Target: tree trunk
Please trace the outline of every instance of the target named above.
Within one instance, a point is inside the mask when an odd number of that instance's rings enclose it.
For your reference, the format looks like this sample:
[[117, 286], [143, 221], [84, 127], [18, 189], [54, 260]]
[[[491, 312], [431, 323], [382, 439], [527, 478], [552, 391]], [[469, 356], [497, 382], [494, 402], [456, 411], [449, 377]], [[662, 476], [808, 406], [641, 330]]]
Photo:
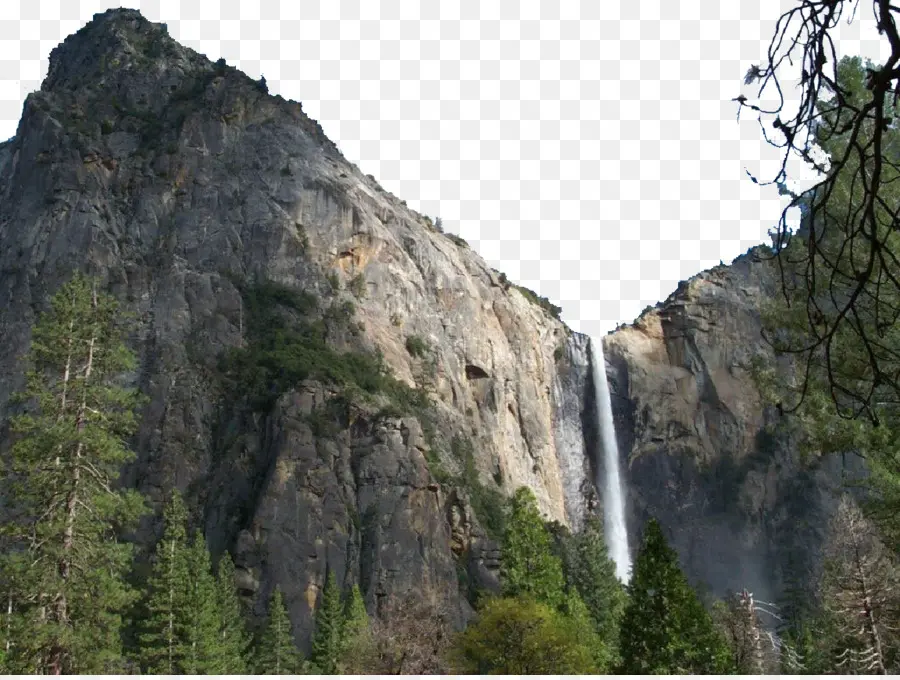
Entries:
[[[83, 455], [83, 445], [80, 440], [76, 445], [71, 485], [66, 504], [66, 520], [63, 537], [63, 556], [59, 565], [59, 574], [64, 584], [64, 590], [56, 597], [56, 619], [58, 624], [64, 627], [69, 625], [70, 621], [69, 605], [65, 585], [70, 575], [74, 542], [74, 529], [79, 501], [81, 462]], [[57, 675], [62, 674], [65, 652], [58, 641], [53, 647], [50, 659], [50, 674]], [[84, 377], [85, 389], [91, 378], [96, 337], [92, 337], [88, 343], [88, 354]], [[87, 410], [86, 389], [82, 397], [77, 416], [77, 430], [80, 434], [84, 429]], [[69, 374], [69, 361], [64, 372], [68, 381]]]
[[863, 609], [866, 631], [870, 639], [875, 656], [873, 661], [865, 671], [873, 670], [879, 674], [886, 674], [881, 638], [876, 621], [864, 568], [859, 551], [858, 543], [856, 544], [854, 554], [855, 562], [861, 590]]

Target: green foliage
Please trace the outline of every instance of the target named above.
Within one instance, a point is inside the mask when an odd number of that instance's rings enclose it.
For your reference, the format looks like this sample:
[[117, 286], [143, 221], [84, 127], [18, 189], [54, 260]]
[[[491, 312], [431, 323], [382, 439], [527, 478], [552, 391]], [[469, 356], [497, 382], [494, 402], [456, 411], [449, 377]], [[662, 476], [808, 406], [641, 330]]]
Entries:
[[331, 288], [332, 292], [336, 292], [340, 290], [340, 280], [337, 273], [333, 271], [326, 273], [326, 280]]
[[24, 404], [27, 412], [12, 418], [10, 424], [15, 440], [2, 472], [4, 505], [8, 510], [1, 530], [6, 542], [0, 561], [0, 579], [13, 606], [11, 648], [5, 663], [12, 671], [30, 673], [92, 674], [118, 672], [124, 662], [121, 640], [122, 614], [137, 596], [124, 579], [132, 562], [132, 545], [116, 540], [120, 531], [133, 527], [145, 510], [144, 499], [135, 492], [116, 489], [121, 466], [134, 458], [124, 442], [136, 429], [137, 392], [116, 386], [117, 377], [135, 367], [134, 357], [123, 344], [126, 330], [115, 300], [97, 290], [97, 283], [77, 274], [52, 297], [50, 308], [33, 327], [31, 348], [26, 357], [26, 387], [14, 400]]
[[186, 609], [188, 616], [183, 635], [183, 673], [194, 675], [199, 674], [220, 674], [226, 660], [222, 658], [221, 636], [222, 622], [216, 581], [212, 573], [210, 555], [203, 535], [198, 532], [186, 553], [187, 562], [190, 579], [186, 600]]
[[554, 350], [554, 360], [557, 364], [561, 363], [565, 355], [565, 343], [561, 342]]
[[836, 627], [831, 617], [825, 612], [819, 612], [796, 622], [793, 626], [781, 633], [782, 644], [781, 653], [781, 672], [785, 674], [796, 674], [819, 675], [832, 673], [836, 670], [835, 661], [840, 651], [835, 649]]
[[361, 593], [359, 586], [354, 584], [345, 600], [341, 624], [340, 645], [338, 656], [340, 662], [342, 663], [359, 648], [365, 646], [370, 632], [370, 622]]
[[458, 235], [447, 232], [445, 232], [444, 235], [458, 246], [466, 248], [470, 247], [468, 242], [464, 239]]
[[262, 675], [286, 675], [297, 674], [303, 670], [302, 659], [294, 641], [290, 622], [280, 589], [276, 587], [270, 599], [267, 624], [261, 635], [256, 648], [255, 673]]
[[[565, 614], [567, 627], [571, 630], [575, 638], [590, 649], [598, 673], [611, 673], [615, 669], [618, 659], [610, 643], [598, 633], [594, 619], [577, 588], [569, 588], [561, 611]], [[617, 638], [612, 641], [617, 642]]]
[[496, 674], [519, 675], [555, 674], [593, 674], [599, 672], [594, 656], [595, 650], [592, 646], [596, 639], [589, 627], [585, 628], [584, 621], [567, 617], [552, 607], [526, 598], [491, 598], [486, 601], [476, 621], [457, 637], [450, 655], [457, 672], [468, 674]]
[[619, 645], [619, 631], [626, 603], [625, 590], [616, 575], [615, 564], [609, 557], [605, 541], [602, 519], [595, 515], [590, 515], [586, 520], [583, 529], [571, 538], [572, 547], [567, 576], [569, 584], [579, 592], [595, 625], [595, 629], [612, 655], [617, 653]]
[[336, 674], [341, 652], [342, 642], [343, 613], [341, 599], [341, 593], [333, 572], [329, 570], [326, 577], [321, 599], [316, 608], [315, 621], [315, 629], [312, 641], [310, 659], [322, 674]]
[[559, 321], [562, 308], [551, 303], [546, 297], [540, 296], [533, 291], [525, 287], [514, 284], [512, 284], [514, 288], [520, 292], [524, 297], [532, 303], [540, 307], [552, 317]]
[[428, 343], [419, 336], [414, 336], [407, 337], [405, 345], [409, 354], [414, 357], [424, 357], [430, 348]]
[[362, 299], [366, 296], [367, 288], [365, 278], [363, 274], [359, 273], [352, 278], [348, 283], [348, 290], [358, 299]]
[[666, 542], [657, 520], [651, 520], [646, 527], [643, 542], [634, 564], [632, 579], [628, 586], [628, 600], [621, 626], [620, 650], [622, 658], [621, 672], [627, 674], [709, 674], [730, 672], [731, 656], [725, 640], [714, 627], [712, 620], [679, 567], [676, 553]]
[[184, 656], [183, 634], [189, 618], [187, 596], [191, 578], [187, 553], [188, 545], [186, 524], [187, 520], [187, 511], [180, 494], [176, 491], [172, 495], [164, 514], [165, 527], [163, 536], [156, 547], [152, 573], [148, 583], [144, 629], [140, 637], [142, 666], [149, 674], [176, 674], [182, 672]]
[[237, 596], [235, 581], [235, 566], [227, 551], [219, 560], [217, 579], [217, 599], [220, 618], [219, 637], [219, 652], [218, 656], [221, 666], [215, 673], [225, 675], [237, 675], [246, 674], [249, 670], [246, 661], [250, 642], [245, 628], [242, 609]]
[[488, 536], [495, 540], [501, 540], [505, 530], [505, 512], [504, 507], [506, 500], [501, 492], [496, 488], [485, 484], [481, 481], [475, 462], [473, 445], [469, 439], [456, 434], [451, 441], [451, 452], [461, 464], [462, 474], [454, 481], [469, 492], [470, 501], [475, 514]]
[[538, 508], [535, 496], [528, 487], [520, 487], [509, 501], [509, 512], [502, 543], [500, 576], [503, 595], [511, 597], [526, 596], [552, 607], [560, 607], [564, 601], [564, 580], [561, 561], [552, 551], [552, 540]]
[[254, 409], [265, 412], [269, 410], [279, 396], [303, 380], [311, 378], [346, 389], [355, 389], [361, 397], [384, 395], [401, 411], [413, 414], [430, 405], [426, 395], [405, 385], [390, 375], [381, 356], [359, 352], [337, 352], [329, 346], [325, 325], [322, 321], [310, 319], [316, 308], [316, 300], [312, 295], [272, 282], [240, 287], [245, 307], [245, 327], [249, 330], [247, 347], [229, 349], [221, 359], [220, 368], [229, 390], [237, 394], [247, 394]]
[[[889, 255], [875, 258], [869, 282], [860, 290], [856, 272], [867, 272], [871, 248], [867, 232], [874, 229], [885, 253], [900, 253], [900, 235], [894, 227], [893, 206], [900, 200], [898, 158], [900, 135], [895, 128], [882, 130], [885, 153], [878, 201], [872, 206], [872, 219], [877, 226], [857, 229], [866, 209], [865, 189], [859, 179], [861, 157], [854, 149], [834, 176], [830, 194], [806, 194], [803, 207], [822, 205], [815, 225], [806, 224], [806, 232], [795, 234], [781, 256], [787, 283], [783, 294], [767, 300], [762, 309], [763, 331], [781, 357], [778, 364], [757, 361], [754, 373], [763, 395], [792, 415], [782, 423], [797, 437], [802, 454], [812, 458], [855, 451], [866, 459], [871, 475], [865, 482], [872, 492], [868, 508], [895, 552], [900, 550], [900, 415], [896, 377], [900, 368], [900, 325], [894, 322], [900, 299], [900, 290], [895, 286], [896, 266]], [[837, 76], [852, 105], [860, 105], [866, 95], [865, 69], [871, 65], [856, 58], [841, 60]], [[848, 150], [843, 120], [836, 127], [825, 123], [817, 129], [817, 143], [834, 158], [842, 158]], [[875, 133], [870, 119], [860, 128], [859, 149], [870, 143]], [[819, 255], [809, 264], [810, 230], [815, 234]], [[856, 312], [845, 316], [842, 306], [853, 296]], [[824, 123], [836, 122], [824, 103], [820, 103]], [[872, 158], [865, 162], [870, 173]], [[864, 344], [862, 336], [873, 340]]]

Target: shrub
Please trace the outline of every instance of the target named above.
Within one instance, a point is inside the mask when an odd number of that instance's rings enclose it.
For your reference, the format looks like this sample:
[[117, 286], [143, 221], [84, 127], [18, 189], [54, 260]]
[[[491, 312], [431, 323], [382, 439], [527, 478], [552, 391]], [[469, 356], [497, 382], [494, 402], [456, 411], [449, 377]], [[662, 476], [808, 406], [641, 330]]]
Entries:
[[559, 321], [562, 308], [553, 304], [545, 297], [540, 296], [533, 291], [525, 287], [513, 284], [516, 289], [526, 297], [526, 299], [542, 308], [554, 318]]
[[472, 509], [488, 535], [498, 541], [503, 535], [505, 528], [505, 498], [500, 490], [484, 484], [481, 480], [475, 463], [474, 448], [470, 440], [460, 435], [455, 435], [451, 441], [451, 452], [460, 463], [462, 471], [457, 483], [469, 492]]
[[364, 298], [366, 294], [366, 282], [362, 272], [353, 277], [348, 284], [348, 288], [353, 295], [358, 299]]
[[427, 342], [419, 336], [414, 336], [407, 337], [405, 345], [409, 354], [414, 357], [423, 357], [429, 350], [429, 346]]
[[[358, 388], [361, 397], [383, 394], [400, 407], [410, 412], [428, 405], [427, 396], [394, 379], [388, 372], [380, 355], [360, 352], [338, 352], [328, 346], [325, 320], [311, 318], [318, 303], [313, 295], [272, 282], [240, 287], [245, 309], [248, 343], [246, 347], [229, 349], [220, 361], [221, 372], [235, 393], [248, 395], [254, 409], [267, 411], [279, 396], [304, 379], [314, 378], [328, 384], [346, 388]], [[347, 318], [350, 311], [346, 306], [337, 306], [338, 319]]]
[[449, 233], [445, 233], [444, 235], [458, 246], [468, 248], [470, 244], [466, 240], [459, 236], [455, 234]]

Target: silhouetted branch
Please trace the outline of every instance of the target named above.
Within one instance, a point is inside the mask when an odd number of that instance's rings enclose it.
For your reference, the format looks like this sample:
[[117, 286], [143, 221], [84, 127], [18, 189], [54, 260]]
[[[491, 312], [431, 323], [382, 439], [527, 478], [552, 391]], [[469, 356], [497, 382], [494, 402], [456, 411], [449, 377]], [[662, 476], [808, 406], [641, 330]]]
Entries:
[[[759, 83], [757, 97], [776, 94], [778, 105], [766, 110], [742, 96], [735, 98], [740, 111], [747, 107], [757, 114], [766, 142], [782, 151], [781, 164], [774, 178], [766, 183], [748, 172], [755, 183], [763, 185], [775, 184], [785, 189], [788, 160], [796, 156], [823, 175], [809, 190], [801, 194], [784, 191], [792, 197], [771, 234], [781, 280], [781, 294], [787, 303], [805, 309], [808, 332], [788, 343], [765, 337], [780, 352], [796, 355], [804, 362], [797, 403], [783, 406], [785, 412], [796, 412], [807, 396], [813, 365], [823, 370], [833, 401], [842, 417], [865, 417], [878, 424], [874, 402], [882, 403], [885, 390], [900, 394], [900, 354], [884, 339], [889, 329], [900, 317], [900, 258], [894, 249], [900, 218], [900, 206], [887, 198], [885, 188], [900, 179], [900, 161], [887, 153], [886, 135], [893, 123], [891, 108], [900, 96], [900, 36], [895, 19], [900, 8], [886, 0], [872, 0], [878, 29], [890, 45], [890, 56], [880, 68], [866, 68], [863, 92], [853, 92], [838, 77], [838, 55], [831, 35], [844, 15], [849, 23], [855, 18], [860, 0], [798, 0], [796, 6], [779, 16], [764, 64], [751, 66], [744, 79], [745, 84]], [[800, 101], [796, 113], [787, 117], [780, 73], [786, 63], [793, 65], [797, 58], [801, 64]], [[802, 209], [804, 250], [793, 246], [787, 217], [795, 207]], [[859, 366], [843, 367], [844, 348], [850, 341], [861, 350]], [[827, 164], [812, 158], [815, 147], [827, 148], [831, 156]], [[772, 127], [779, 135], [767, 133], [762, 117], [773, 118]]]

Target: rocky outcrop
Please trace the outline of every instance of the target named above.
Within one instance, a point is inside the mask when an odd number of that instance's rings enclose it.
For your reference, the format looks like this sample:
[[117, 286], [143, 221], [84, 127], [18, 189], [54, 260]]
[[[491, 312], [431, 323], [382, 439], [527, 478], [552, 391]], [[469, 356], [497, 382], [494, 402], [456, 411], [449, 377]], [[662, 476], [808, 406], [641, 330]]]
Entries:
[[[297, 103], [267, 95], [264, 85], [173, 42], [163, 26], [148, 22], [135, 10], [120, 9], [101, 14], [51, 53], [49, 71], [40, 91], [28, 95], [16, 136], [0, 149], [0, 423], [8, 422], [10, 394], [23, 384], [19, 355], [28, 348], [30, 328], [52, 292], [78, 268], [96, 276], [137, 318], [130, 344], [139, 357], [138, 370], [124, 379], [149, 397], [134, 444], [138, 457], [123, 480], [148, 494], [157, 510], [173, 486], [186, 492], [197, 525], [205, 528], [214, 553], [234, 551], [244, 595], [260, 607], [275, 583], [283, 589], [301, 640], [309, 635], [309, 613], [329, 567], [345, 582], [359, 581], [374, 612], [382, 599], [432, 588], [455, 600], [461, 618], [466, 615], [460, 572], [485, 587], [496, 585], [497, 553], [462, 489], [436, 482], [430, 469], [436, 460], [453, 475], [462, 469], [450, 443], [458, 436], [470, 441], [480, 482], [506, 493], [522, 484], [532, 487], [546, 516], [565, 523], [580, 512], [575, 494], [579, 452], [569, 452], [562, 468], [560, 446], [577, 445], [578, 399], [584, 391], [582, 367], [569, 369], [571, 331], [454, 237], [447, 236], [348, 162]], [[369, 404], [353, 403], [327, 418], [338, 431], [311, 427], [311, 414], [325, 403], [334, 386], [313, 382], [289, 390], [268, 410], [250, 408], [245, 394], [224, 389], [216, 362], [232, 348], [246, 347], [252, 332], [241, 285], [269, 280], [314, 297], [317, 320], [333, 310], [352, 310], [342, 326], [327, 327], [335, 351], [380, 352], [392, 376], [429, 394], [436, 405], [436, 429], [427, 443], [414, 413], [385, 415]], [[149, 520], [137, 539], [148, 546], [160, 527]], [[557, 439], [553, 426], [562, 422], [568, 435]], [[9, 433], [2, 431], [0, 452], [9, 447]]]
[[753, 250], [730, 265], [713, 268], [683, 283], [666, 301], [647, 311], [632, 325], [621, 327], [604, 339], [620, 451], [626, 463], [630, 525], [633, 534], [651, 514], [665, 526], [691, 579], [719, 595], [746, 588], [768, 602], [782, 594], [787, 582], [813, 583], [808, 577], [820, 567], [819, 553], [841, 484], [842, 464], [850, 465], [850, 475], [863, 473], [856, 460], [801, 461], [790, 440], [766, 427], [776, 423], [776, 408], [762, 401], [749, 372], [752, 357], [775, 358], [760, 334], [759, 301], [777, 293], [777, 272]]

